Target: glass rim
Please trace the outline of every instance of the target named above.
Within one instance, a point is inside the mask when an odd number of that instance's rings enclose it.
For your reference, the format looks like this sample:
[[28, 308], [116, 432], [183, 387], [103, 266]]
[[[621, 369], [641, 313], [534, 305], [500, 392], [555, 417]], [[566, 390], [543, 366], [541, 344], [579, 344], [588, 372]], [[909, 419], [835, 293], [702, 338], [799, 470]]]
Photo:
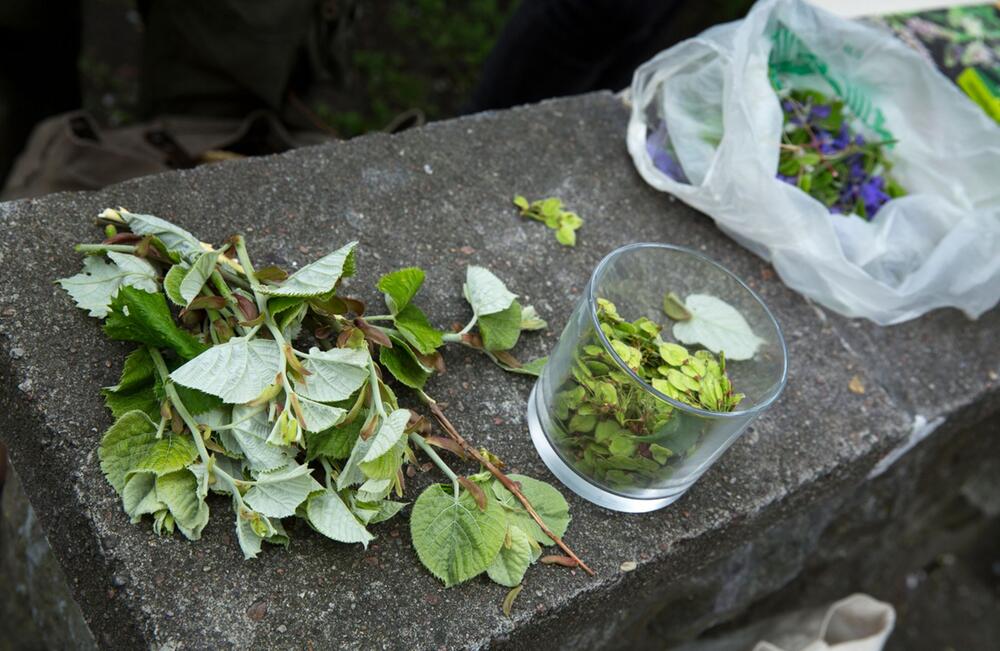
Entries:
[[[783, 334], [779, 323], [762, 299], [738, 277], [723, 266], [705, 255], [686, 247], [671, 244], [648, 242], [637, 242], [620, 247], [608, 253], [598, 264], [592, 273], [588, 284], [586, 297], [592, 322], [602, 345], [619, 367], [648, 392], [677, 409], [697, 415], [711, 418], [734, 419], [756, 414], [770, 406], [782, 393], [787, 381], [788, 368], [787, 349]], [[614, 349], [600, 326], [597, 310], [596, 282], [612, 259], [636, 249], [657, 249], [673, 251], [692, 256], [716, 268], [731, 278], [743, 288], [763, 310], [775, 329], [782, 358], [782, 366], [781, 375], [773, 390], [763, 399], [750, 407], [726, 412], [718, 412], [702, 409], [674, 399], [659, 391], [640, 377], [625, 363]]]

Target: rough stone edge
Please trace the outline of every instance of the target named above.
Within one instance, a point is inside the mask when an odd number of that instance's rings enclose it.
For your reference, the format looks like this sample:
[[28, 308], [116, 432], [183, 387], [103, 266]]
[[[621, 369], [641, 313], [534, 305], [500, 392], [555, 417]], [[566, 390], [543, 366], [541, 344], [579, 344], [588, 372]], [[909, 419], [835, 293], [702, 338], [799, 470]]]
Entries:
[[[45, 475], [44, 462], [36, 466], [31, 463], [28, 455], [22, 456], [20, 451], [10, 448], [8, 454], [19, 476], [22, 489], [30, 504], [41, 502], [64, 505], [56, 512], [45, 514], [35, 510], [50, 548], [64, 576], [68, 576], [65, 567], [86, 564], [108, 577], [112, 576], [114, 569], [99, 549], [99, 537], [91, 519], [68, 503], [64, 496], [76, 491], [72, 476], [51, 477]], [[92, 582], [75, 582], [68, 585], [94, 638], [95, 622], [101, 621], [100, 629], [111, 628], [118, 631], [118, 640], [127, 640], [130, 647], [143, 647], [149, 645], [130, 610], [119, 601], [111, 599]], [[31, 436], [41, 442], [51, 440], [55, 434], [30, 407], [30, 401], [17, 387], [17, 380], [9, 359], [0, 357], [0, 409], [4, 410], [6, 423], [16, 423]]]

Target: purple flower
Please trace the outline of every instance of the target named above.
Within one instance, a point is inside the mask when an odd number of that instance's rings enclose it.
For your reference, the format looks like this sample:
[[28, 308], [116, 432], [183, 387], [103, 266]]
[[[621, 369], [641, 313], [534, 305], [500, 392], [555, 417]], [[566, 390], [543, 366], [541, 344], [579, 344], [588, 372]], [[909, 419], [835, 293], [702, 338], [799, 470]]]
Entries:
[[817, 105], [812, 108], [810, 114], [810, 119], [824, 119], [830, 116], [831, 112], [831, 107], [828, 105], [824, 105], [820, 104], [822, 105]]
[[777, 178], [782, 181], [791, 185], [797, 185], [797, 176], [790, 176], [778, 173]]
[[681, 166], [674, 156], [672, 151], [668, 149], [670, 145], [670, 139], [665, 124], [661, 123], [655, 130], [647, 135], [646, 144], [646, 150], [656, 168], [674, 180], [683, 183], [688, 183], [689, 181]]
[[[838, 151], [846, 149], [849, 145], [851, 140], [850, 134], [846, 125], [847, 124], [842, 124], [838, 135], [834, 140], [834, 146]], [[861, 140], [856, 143], [858, 144], [864, 144], [864, 140], [859, 134], [858, 138]]]
[[860, 185], [859, 190], [859, 195], [865, 206], [866, 211], [870, 219], [878, 210], [882, 205], [888, 201], [890, 197], [884, 190], [884, 179], [880, 176], [876, 175], [871, 177]]

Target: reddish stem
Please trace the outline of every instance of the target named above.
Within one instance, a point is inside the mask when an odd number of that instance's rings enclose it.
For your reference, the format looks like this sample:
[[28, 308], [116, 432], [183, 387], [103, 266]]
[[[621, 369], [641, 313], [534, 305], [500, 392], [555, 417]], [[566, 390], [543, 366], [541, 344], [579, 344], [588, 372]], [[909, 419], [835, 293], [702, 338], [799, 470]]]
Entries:
[[534, 509], [530, 502], [523, 494], [518, 486], [493, 464], [468, 443], [458, 432], [444, 414], [436, 402], [424, 396], [429, 408], [436, 419], [449, 436], [465, 450], [467, 454], [473, 458], [490, 471], [501, 483], [508, 490], [518, 498], [520, 502], [546, 535], [551, 539], [572, 559], [585, 571], [591, 576], [596, 575], [594, 571], [590, 568], [555, 534], [550, 530]]

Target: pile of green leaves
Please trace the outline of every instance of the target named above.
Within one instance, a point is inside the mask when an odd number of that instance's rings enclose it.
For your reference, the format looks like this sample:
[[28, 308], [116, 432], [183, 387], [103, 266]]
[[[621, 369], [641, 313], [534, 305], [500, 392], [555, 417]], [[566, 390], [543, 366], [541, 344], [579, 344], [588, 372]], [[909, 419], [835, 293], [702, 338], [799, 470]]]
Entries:
[[[600, 328], [621, 363], [614, 359], [595, 331], [577, 351], [568, 376], [563, 379], [555, 396], [553, 411], [562, 437], [556, 442], [565, 457], [583, 474], [616, 488], [636, 488], [653, 486], [670, 477], [683, 458], [695, 448], [704, 426], [702, 419], [688, 417], [638, 383], [622, 367], [622, 363], [648, 385], [674, 400], [704, 410], [720, 412], [732, 411], [745, 396], [734, 391], [726, 369], [726, 355], [705, 349], [691, 351], [679, 343], [663, 341], [661, 325], [645, 317], [630, 322], [621, 317], [614, 303], [598, 298], [597, 312]], [[693, 315], [670, 294], [664, 307], [679, 323], [691, 320]]]
[[[368, 544], [374, 537], [368, 527], [396, 516], [405, 505], [406, 463], [416, 464], [416, 445], [452, 480], [451, 490], [433, 484], [415, 502], [411, 524], [413, 544], [428, 569], [450, 586], [484, 572], [505, 585], [517, 585], [543, 544], [552, 544], [521, 504], [489, 472], [459, 478], [431, 446], [465, 455], [452, 440], [431, 436], [429, 422], [403, 406], [387, 380], [390, 376], [430, 407], [437, 404], [423, 390], [430, 377], [444, 368], [440, 349], [447, 343], [476, 347], [507, 370], [535, 374], [545, 360], [522, 366], [509, 352], [523, 331], [546, 326], [530, 307], [522, 308], [503, 282], [483, 267], [468, 267], [464, 293], [474, 315], [462, 331], [449, 333], [436, 329], [414, 301], [426, 274], [416, 267], [385, 274], [378, 282], [389, 312], [367, 317], [364, 303], [343, 293], [341, 280], [356, 273], [354, 241], [290, 274], [276, 267], [255, 268], [239, 235], [218, 248], [202, 243], [189, 232], [154, 216], [111, 210], [103, 212], [107, 240], [76, 247], [87, 255], [82, 273], [59, 281], [80, 307], [103, 321], [107, 337], [141, 344], [126, 358], [119, 383], [102, 391], [115, 420], [98, 448], [101, 467], [134, 523], [150, 515], [157, 534], [179, 532], [196, 541], [210, 518], [209, 492], [229, 497], [236, 536], [246, 558], [256, 557], [265, 543], [288, 545], [284, 519], [297, 516], [321, 534], [339, 542]], [[517, 479], [549, 529], [561, 536], [569, 522], [568, 505], [555, 488], [529, 478]]]
[[583, 220], [576, 213], [564, 210], [561, 200], [557, 198], [549, 198], [529, 203], [523, 196], [518, 195], [513, 198], [513, 203], [521, 210], [520, 215], [543, 223], [549, 228], [555, 231], [556, 239], [565, 246], [575, 246], [576, 240], [576, 231], [583, 225]]

